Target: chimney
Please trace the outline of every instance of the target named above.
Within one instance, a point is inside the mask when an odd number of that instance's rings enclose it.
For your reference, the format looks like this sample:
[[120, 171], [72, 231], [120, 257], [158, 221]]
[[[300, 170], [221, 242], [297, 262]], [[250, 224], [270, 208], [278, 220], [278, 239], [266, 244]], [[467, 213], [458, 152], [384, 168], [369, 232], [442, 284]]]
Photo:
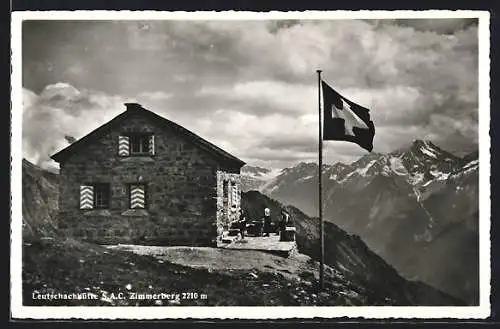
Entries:
[[127, 111], [132, 110], [140, 110], [144, 108], [139, 104], [137, 103], [126, 103], [124, 104], [126, 107]]

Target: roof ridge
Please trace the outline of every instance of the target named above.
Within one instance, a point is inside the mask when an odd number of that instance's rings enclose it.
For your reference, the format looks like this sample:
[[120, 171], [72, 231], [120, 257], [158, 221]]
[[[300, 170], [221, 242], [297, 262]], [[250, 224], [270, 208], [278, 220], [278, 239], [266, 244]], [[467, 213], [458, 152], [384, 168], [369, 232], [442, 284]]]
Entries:
[[224, 157], [236, 162], [242, 167], [245, 163], [245, 162], [193, 132], [182, 126], [168, 119], [163, 117], [152, 111], [145, 108], [140, 103], [124, 103], [127, 109], [123, 112], [119, 114], [109, 121], [100, 126], [60, 151], [52, 155], [51, 158], [57, 162], [61, 162], [63, 161], [80, 147], [86, 144], [91, 139], [103, 134], [115, 124], [120, 121], [125, 119], [133, 113], [144, 113], [162, 121], [178, 132], [183, 133], [195, 141], [200, 146], [216, 152], [220, 156]]

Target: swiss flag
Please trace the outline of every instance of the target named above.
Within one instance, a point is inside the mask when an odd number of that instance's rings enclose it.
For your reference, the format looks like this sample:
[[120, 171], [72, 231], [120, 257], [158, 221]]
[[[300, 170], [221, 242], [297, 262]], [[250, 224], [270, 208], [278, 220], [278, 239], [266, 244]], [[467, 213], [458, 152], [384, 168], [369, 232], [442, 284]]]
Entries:
[[371, 152], [373, 148], [373, 140], [375, 132], [375, 128], [373, 123], [370, 118], [369, 110], [345, 98], [338, 93], [326, 83], [322, 81], [324, 121], [323, 126], [323, 140], [332, 140], [352, 142]]

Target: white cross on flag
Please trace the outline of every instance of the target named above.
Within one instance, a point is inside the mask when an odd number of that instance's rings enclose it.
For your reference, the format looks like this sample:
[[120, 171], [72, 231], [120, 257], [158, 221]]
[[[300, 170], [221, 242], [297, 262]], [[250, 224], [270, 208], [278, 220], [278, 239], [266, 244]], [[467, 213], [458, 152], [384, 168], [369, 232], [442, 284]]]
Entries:
[[330, 140], [347, 141], [355, 143], [367, 150], [371, 152], [373, 148], [373, 140], [375, 132], [375, 128], [373, 123], [370, 118], [369, 110], [343, 97], [322, 80], [324, 119], [323, 128], [324, 126], [323, 140]]

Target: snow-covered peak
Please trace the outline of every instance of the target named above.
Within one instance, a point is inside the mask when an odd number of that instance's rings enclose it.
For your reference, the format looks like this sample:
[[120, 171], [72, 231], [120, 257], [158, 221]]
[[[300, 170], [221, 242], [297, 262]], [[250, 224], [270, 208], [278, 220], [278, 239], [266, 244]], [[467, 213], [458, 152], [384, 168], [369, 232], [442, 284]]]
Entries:
[[[424, 140], [415, 140], [410, 146], [385, 154], [372, 152], [363, 156], [351, 164], [337, 163], [332, 165], [324, 164], [322, 170], [324, 181], [328, 186], [333, 183], [357, 188], [361, 188], [380, 176], [391, 177], [400, 182], [405, 181], [415, 189], [427, 189], [433, 181], [441, 184], [454, 176], [458, 172], [462, 173], [477, 169], [477, 157], [473, 154], [463, 158], [458, 157], [441, 149], [430, 141]], [[314, 162], [301, 162], [296, 165], [282, 170], [269, 171], [256, 168], [250, 168], [252, 173], [259, 176], [252, 176], [262, 182], [259, 190], [265, 193], [289, 193], [287, 191], [314, 183], [318, 180], [318, 164]], [[247, 170], [243, 169], [242, 176], [250, 177]]]
[[477, 159], [473, 159], [464, 164], [460, 169], [453, 172], [452, 176], [453, 178], [465, 176], [474, 172], [478, 172], [479, 168], [479, 160]]
[[285, 168], [288, 169], [289, 171], [293, 171], [310, 170], [317, 170], [318, 164], [314, 162], [301, 162], [295, 166], [290, 168]]
[[254, 166], [245, 165], [241, 170], [241, 175], [243, 186], [243, 190], [262, 190], [266, 184], [267, 184], [279, 175], [281, 174], [282, 170], [280, 169], [271, 169]]
[[362, 176], [366, 176], [368, 172], [377, 161], [378, 160], [371, 160], [366, 166], [356, 169], [356, 172]]
[[473, 169], [478, 168], [479, 164], [479, 160], [477, 159], [475, 160], [473, 160], [466, 164], [463, 168], [464, 169]]
[[444, 151], [430, 141], [426, 140], [414, 140], [412, 144], [408, 149], [408, 151], [421, 155], [435, 159], [442, 157], [443, 153], [446, 153]]
[[430, 146], [427, 142], [424, 141], [424, 146], [420, 147], [420, 151], [424, 154], [430, 157], [437, 159], [437, 155], [435, 150], [431, 147]]
[[241, 173], [249, 176], [260, 177], [270, 172], [271, 170], [266, 168], [255, 166], [245, 165], [245, 166], [241, 168]]
[[390, 157], [389, 160], [391, 170], [397, 175], [402, 176], [406, 175], [409, 173], [408, 172], [402, 161], [399, 157]]

